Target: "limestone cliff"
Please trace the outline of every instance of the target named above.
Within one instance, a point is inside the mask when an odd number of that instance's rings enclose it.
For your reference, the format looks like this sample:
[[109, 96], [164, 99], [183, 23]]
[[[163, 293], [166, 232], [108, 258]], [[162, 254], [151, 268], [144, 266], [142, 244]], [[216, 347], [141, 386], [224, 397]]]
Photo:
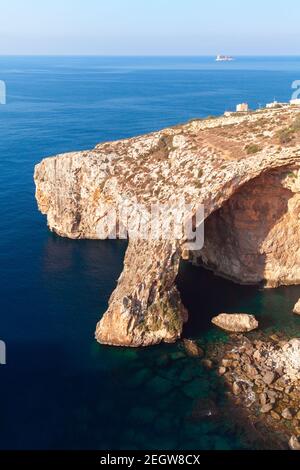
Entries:
[[[299, 108], [287, 107], [282, 109], [258, 111], [250, 114], [195, 121], [140, 137], [97, 145], [93, 150], [56, 156], [42, 161], [35, 169], [36, 196], [40, 210], [47, 215], [49, 228], [59, 235], [75, 239], [85, 238], [94, 239], [110, 236], [110, 227], [105, 235], [100, 229], [105, 217], [105, 204], [116, 206], [125, 201], [129, 208], [137, 203], [149, 208], [154, 203], [175, 202], [179, 196], [189, 203], [191, 218], [202, 203], [205, 208], [206, 226], [205, 247], [199, 252], [187, 252], [184, 248], [184, 240], [145, 240], [131, 237], [125, 259], [124, 270], [112, 295], [107, 312], [97, 326], [96, 337], [101, 343], [117, 345], [144, 346], [158, 343], [162, 341], [173, 342], [181, 335], [182, 327], [188, 316], [175, 283], [181, 257], [185, 257], [237, 282], [246, 283], [262, 282], [269, 286], [300, 283], [300, 236], [298, 227], [300, 214], [300, 134], [296, 125]], [[118, 228], [127, 224], [119, 214]]]

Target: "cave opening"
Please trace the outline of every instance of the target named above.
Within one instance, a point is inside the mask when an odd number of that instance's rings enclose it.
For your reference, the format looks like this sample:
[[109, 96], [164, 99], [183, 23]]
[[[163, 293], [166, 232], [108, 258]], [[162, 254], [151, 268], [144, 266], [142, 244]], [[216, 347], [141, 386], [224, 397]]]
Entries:
[[182, 259], [176, 283], [181, 295], [182, 300], [189, 313], [189, 319], [184, 329], [184, 335], [196, 336], [211, 328], [211, 318], [220, 313], [252, 313], [259, 317], [263, 328], [293, 324], [299, 320], [294, 318], [291, 312], [294, 305], [300, 297], [300, 235], [299, 230], [300, 208], [300, 168], [284, 167], [266, 173], [243, 185], [223, 206], [208, 217], [205, 222], [205, 244], [201, 251], [190, 252], [186, 261]]
[[222, 312], [231, 313], [249, 313], [248, 309], [253, 302], [261, 292], [258, 286], [249, 286], [237, 285], [231, 281], [215, 275], [213, 272], [203, 267], [193, 265], [187, 261], [183, 260], [181, 261], [176, 283], [180, 293], [182, 301], [189, 313], [189, 318], [187, 323], [185, 324], [183, 334], [189, 337], [197, 337], [211, 329], [211, 322], [212, 318]]
[[259, 328], [263, 331], [280, 331], [293, 335], [300, 335], [300, 317], [292, 313], [293, 307], [300, 297], [300, 285], [286, 286], [275, 288], [265, 289], [257, 285], [240, 285], [216, 275], [211, 271], [203, 267], [192, 265], [189, 261], [182, 260], [176, 282], [183, 303], [188, 311], [189, 317], [187, 322], [184, 326], [183, 336], [198, 339], [215, 330], [211, 322], [212, 318], [221, 313], [246, 313], [255, 315], [259, 322]]

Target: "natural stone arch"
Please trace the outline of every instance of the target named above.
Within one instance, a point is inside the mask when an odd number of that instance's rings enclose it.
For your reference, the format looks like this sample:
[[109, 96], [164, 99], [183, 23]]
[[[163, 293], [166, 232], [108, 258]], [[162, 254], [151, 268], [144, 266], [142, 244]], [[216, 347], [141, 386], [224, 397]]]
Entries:
[[[116, 289], [111, 298], [109, 309], [97, 326], [96, 337], [99, 342], [106, 344], [136, 346], [156, 344], [162, 341], [173, 342], [181, 336], [183, 325], [188, 319], [188, 313], [182, 303], [176, 284], [180, 260], [182, 256], [214, 270], [216, 274], [229, 278], [239, 283], [254, 284], [261, 282], [270, 287], [274, 286], [300, 283], [300, 233], [298, 233], [298, 225], [300, 214], [300, 196], [299, 192], [300, 176], [300, 167], [293, 164], [276, 167], [273, 162], [274, 169], [266, 171], [262, 169], [259, 175], [250, 179], [249, 174], [245, 177], [247, 181], [237, 185], [234, 191], [234, 178], [230, 197], [217, 201], [222, 206], [215, 210], [213, 202], [206, 211], [206, 219], [210, 225], [205, 237], [207, 241], [202, 252], [184, 252], [180, 242], [151, 243], [146, 241], [130, 242], [125, 258], [124, 269]], [[240, 268], [236, 274], [231, 264], [232, 272], [222, 272], [222, 264], [216, 262], [218, 250], [222, 236], [216, 238], [216, 243], [211, 243], [211, 238], [220, 218], [220, 212], [225, 211], [241, 197], [247, 198], [251, 208], [257, 201], [257, 189], [272, 181], [274, 185], [273, 201], [265, 201], [265, 224], [260, 227], [254, 222], [254, 230], [249, 232], [250, 241], [253, 234], [257, 235], [253, 245], [258, 251], [260, 244], [265, 243], [261, 253], [256, 253], [263, 261], [256, 265], [245, 266], [245, 272]], [[270, 209], [277, 204], [278, 200], [282, 203], [273, 213], [269, 214]], [[273, 253], [267, 255], [264, 251], [273, 243]], [[286, 249], [288, 243], [295, 249], [291, 252]], [[257, 229], [261, 229], [262, 233], [254, 234]], [[234, 254], [234, 248], [229, 253], [229, 257]], [[274, 233], [267, 237], [273, 228]], [[257, 213], [262, 209], [258, 206]], [[269, 222], [266, 218], [271, 215]], [[227, 244], [225, 251], [231, 244]], [[255, 256], [254, 252], [248, 256]], [[237, 249], [236, 256], [240, 254]], [[238, 261], [237, 257], [232, 263]], [[286, 240], [286, 246], [282, 245]]]
[[[126, 198], [148, 206], [154, 202], [164, 203], [177, 196], [184, 196], [191, 207], [191, 217], [200, 205], [204, 205], [206, 218], [218, 213], [237, 192], [251, 181], [277, 170], [286, 175], [297, 171], [294, 183], [285, 181], [284, 192], [299, 194], [300, 141], [284, 148], [277, 146], [275, 138], [277, 130], [293, 121], [298, 111], [293, 108], [275, 111], [197, 122], [132, 139], [99, 145], [93, 151], [68, 154], [44, 160], [35, 168], [36, 195], [41, 211], [47, 215], [49, 228], [59, 235], [75, 239], [81, 238], [96, 239], [100, 237], [97, 228], [104, 215], [98, 204], [102, 201], [117, 205]], [[173, 342], [181, 335], [182, 327], [188, 316], [176, 287], [176, 278], [181, 257], [186, 255], [183, 251], [184, 240], [172, 241], [130, 240], [124, 263], [124, 269], [115, 291], [111, 297], [107, 311], [97, 327], [96, 338], [102, 343], [123, 346], [146, 346], [163, 342]], [[273, 132], [268, 143], [264, 145], [260, 140], [262, 115], [263, 121], [271, 124]], [[250, 140], [249, 134], [253, 143], [258, 142], [256, 155], [248, 155], [245, 151], [245, 141]], [[279, 269], [272, 281], [275, 285], [288, 281]], [[297, 235], [297, 224], [294, 223], [291, 234]], [[260, 129], [257, 135], [253, 133], [256, 128]], [[207, 264], [211, 261], [206, 252]]]

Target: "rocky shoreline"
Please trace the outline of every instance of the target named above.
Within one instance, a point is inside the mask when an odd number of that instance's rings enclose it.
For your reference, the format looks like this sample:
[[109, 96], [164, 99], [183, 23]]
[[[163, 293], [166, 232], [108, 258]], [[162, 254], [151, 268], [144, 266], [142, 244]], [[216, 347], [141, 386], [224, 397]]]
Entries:
[[268, 336], [261, 332], [249, 335], [235, 334], [230, 335], [227, 343], [221, 343], [210, 348], [206, 353], [206, 358], [201, 360], [203, 364], [216, 370], [218, 375], [224, 380], [224, 386], [228, 389], [227, 393], [234, 406], [239, 408], [255, 428], [262, 427], [276, 439], [280, 448], [289, 448], [293, 450], [300, 450], [300, 338], [295, 338], [290, 340], [279, 334]]

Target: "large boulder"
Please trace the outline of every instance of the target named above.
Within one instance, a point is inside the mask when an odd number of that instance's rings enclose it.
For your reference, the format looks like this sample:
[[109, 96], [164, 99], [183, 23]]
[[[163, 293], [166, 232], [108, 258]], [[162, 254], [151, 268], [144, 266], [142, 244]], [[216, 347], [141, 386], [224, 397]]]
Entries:
[[[280, 364], [280, 362], [284, 366], [285, 372], [291, 380], [299, 380], [300, 364], [300, 338], [292, 338], [288, 343], [283, 346], [282, 351], [277, 360], [277, 363]], [[276, 356], [274, 356], [274, 360], [276, 360]]]
[[258, 328], [258, 322], [253, 315], [245, 314], [227, 314], [223, 313], [212, 319], [212, 323], [222, 329], [229, 332], [240, 333], [244, 333], [249, 332]]
[[293, 311], [295, 314], [300, 315], [300, 298], [299, 300], [296, 304]]

